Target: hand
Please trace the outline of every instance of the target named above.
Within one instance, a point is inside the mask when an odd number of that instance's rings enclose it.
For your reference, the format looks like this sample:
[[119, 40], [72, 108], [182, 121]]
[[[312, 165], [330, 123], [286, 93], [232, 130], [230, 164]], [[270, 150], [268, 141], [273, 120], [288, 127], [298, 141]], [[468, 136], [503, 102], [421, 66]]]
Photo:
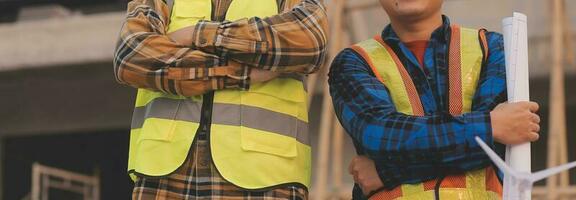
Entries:
[[369, 195], [371, 192], [381, 188], [383, 184], [378, 175], [374, 162], [366, 156], [355, 156], [352, 160], [349, 166], [349, 173], [354, 176], [354, 181], [359, 185], [365, 195]]
[[259, 69], [253, 68], [252, 70], [251, 68], [250, 77], [251, 83], [258, 83], [265, 82], [271, 80], [275, 78], [279, 75], [279, 73], [266, 70]]
[[540, 125], [539, 127], [540, 117], [534, 112], [537, 112], [539, 108], [538, 104], [534, 102], [520, 102], [516, 103], [503, 103], [498, 105], [494, 110], [490, 112], [494, 140], [500, 143], [509, 145], [535, 141], [539, 139]]

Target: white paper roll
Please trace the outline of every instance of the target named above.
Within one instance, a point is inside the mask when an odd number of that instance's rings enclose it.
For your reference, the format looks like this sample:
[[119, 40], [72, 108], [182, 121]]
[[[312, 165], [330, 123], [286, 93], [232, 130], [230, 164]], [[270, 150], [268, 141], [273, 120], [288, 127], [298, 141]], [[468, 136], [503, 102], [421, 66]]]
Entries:
[[[503, 20], [503, 28], [505, 52], [506, 70], [507, 86], [508, 102], [513, 103], [511, 102], [529, 101], [529, 76], [528, 53], [527, 18], [524, 14], [515, 12], [512, 17], [507, 18]], [[520, 172], [531, 172], [531, 152], [530, 143], [516, 145], [508, 145], [506, 149], [506, 163], [513, 169]], [[531, 199], [531, 190], [521, 189], [517, 181], [512, 181], [509, 176], [504, 176], [504, 200], [527, 200]]]

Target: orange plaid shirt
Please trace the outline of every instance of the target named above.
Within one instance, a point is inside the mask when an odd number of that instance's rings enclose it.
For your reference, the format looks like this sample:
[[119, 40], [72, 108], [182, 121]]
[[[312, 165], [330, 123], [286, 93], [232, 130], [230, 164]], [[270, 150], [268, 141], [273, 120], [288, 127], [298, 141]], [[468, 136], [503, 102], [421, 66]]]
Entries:
[[277, 0], [279, 4], [280, 14], [265, 18], [253, 18], [234, 21], [224, 21], [225, 14], [232, 0], [212, 0], [213, 10], [212, 21], [202, 21], [195, 25], [192, 46], [184, 46], [171, 40], [166, 34], [170, 18], [169, 9], [163, 0], [134, 0], [128, 3], [127, 16], [121, 30], [114, 55], [114, 66], [115, 76], [118, 82], [138, 88], [143, 88], [175, 95], [191, 96], [203, 94], [209, 91], [229, 88], [248, 89], [250, 68], [256, 68], [286, 73], [308, 74], [315, 72], [325, 59], [327, 36], [327, 19], [325, 7], [320, 0]]

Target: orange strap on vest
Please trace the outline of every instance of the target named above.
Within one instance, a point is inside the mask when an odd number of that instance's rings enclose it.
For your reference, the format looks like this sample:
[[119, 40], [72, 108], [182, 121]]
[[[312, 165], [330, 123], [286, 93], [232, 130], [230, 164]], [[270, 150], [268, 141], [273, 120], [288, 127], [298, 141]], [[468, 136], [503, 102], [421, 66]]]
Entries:
[[[462, 98], [463, 98], [462, 94], [461, 69], [461, 37], [461, 30], [460, 26], [456, 25], [451, 25], [451, 35], [449, 47], [449, 53], [448, 57], [449, 71], [449, 113], [454, 116], [462, 114], [463, 110]], [[486, 29], [479, 29], [479, 40], [480, 40], [483, 53], [483, 63], [487, 62], [488, 52], [488, 47], [486, 37]]]

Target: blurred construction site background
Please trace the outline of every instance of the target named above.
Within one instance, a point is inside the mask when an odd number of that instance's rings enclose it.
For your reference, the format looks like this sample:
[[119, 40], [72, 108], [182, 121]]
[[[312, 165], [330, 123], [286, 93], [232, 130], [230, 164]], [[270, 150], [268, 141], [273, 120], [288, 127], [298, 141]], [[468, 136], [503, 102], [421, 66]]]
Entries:
[[[34, 199], [34, 192], [49, 192], [49, 199], [130, 199], [132, 183], [125, 172], [127, 160], [130, 122], [136, 90], [116, 83], [113, 76], [112, 57], [115, 43], [125, 14], [127, 0], [0, 0], [0, 199], [11, 200]], [[516, 11], [525, 13], [528, 17], [530, 68], [530, 87], [531, 99], [540, 103], [543, 122], [540, 140], [532, 145], [532, 167], [534, 171], [576, 159], [576, 94], [575, 33], [571, 27], [576, 27], [576, 1], [550, 0], [446, 0], [443, 9], [453, 22], [466, 26], [501, 31], [501, 20]], [[355, 151], [348, 138], [334, 118], [330, 102], [322, 100], [328, 97], [326, 89], [326, 70], [329, 65], [329, 59], [321, 71], [311, 77], [310, 108], [310, 119], [314, 158], [313, 185], [310, 199], [349, 199], [353, 182], [346, 169]], [[325, 0], [331, 22], [330, 59], [341, 49], [379, 33], [389, 21], [377, 0]], [[576, 173], [557, 176], [553, 181], [542, 181], [534, 191], [534, 198], [548, 199], [546, 188], [556, 191], [553, 197], [576, 198], [576, 187], [569, 185], [576, 182]], [[561, 75], [550, 76], [554, 63], [560, 67]], [[561, 44], [552, 45], [551, 40], [556, 37], [562, 38]], [[551, 80], [559, 80], [563, 85], [551, 87]], [[554, 62], [552, 54], [562, 54], [560, 61]], [[550, 113], [551, 105], [559, 105], [555, 111]]]

